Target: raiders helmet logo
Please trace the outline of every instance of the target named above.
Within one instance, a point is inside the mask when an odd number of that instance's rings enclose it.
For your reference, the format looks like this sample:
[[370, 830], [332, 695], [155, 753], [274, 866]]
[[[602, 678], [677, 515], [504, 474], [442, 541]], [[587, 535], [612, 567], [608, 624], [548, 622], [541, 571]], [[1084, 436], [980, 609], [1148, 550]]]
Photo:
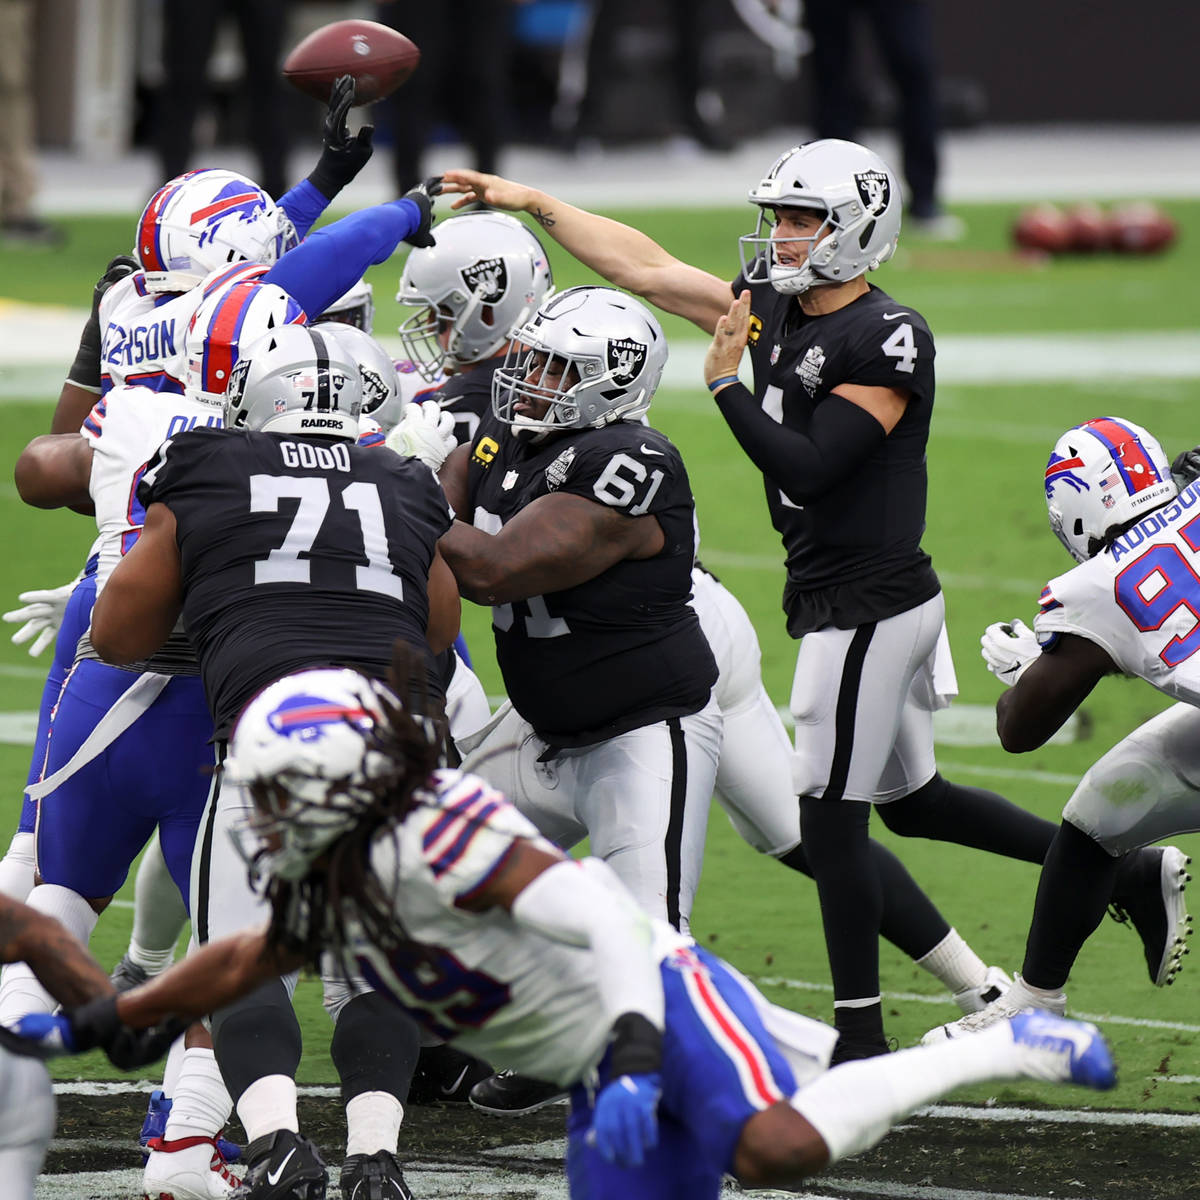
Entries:
[[227, 399], [234, 404], [238, 403], [241, 399], [250, 365], [250, 359], [242, 358], [234, 366], [231, 372], [226, 391]]
[[860, 197], [866, 210], [873, 215], [879, 215], [885, 210], [890, 200], [890, 182], [886, 173], [882, 171], [859, 172], [854, 177]]
[[389, 394], [387, 384], [379, 373], [360, 363], [360, 374], [364, 399], [362, 413], [369, 414], [382, 404]]
[[474, 293], [481, 290], [481, 302], [489, 304], [498, 303], [505, 295], [508, 285], [506, 265], [501, 257], [477, 261], [460, 272], [468, 291]]
[[629, 384], [642, 370], [646, 357], [647, 348], [645, 344], [629, 339], [609, 339], [607, 349], [607, 363], [612, 375], [613, 382], [623, 386]]

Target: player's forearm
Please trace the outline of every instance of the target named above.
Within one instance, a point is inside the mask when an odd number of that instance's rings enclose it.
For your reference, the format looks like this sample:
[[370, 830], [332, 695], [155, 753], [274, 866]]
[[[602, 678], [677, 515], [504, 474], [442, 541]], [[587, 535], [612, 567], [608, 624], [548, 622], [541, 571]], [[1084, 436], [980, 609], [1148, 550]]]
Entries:
[[180, 611], [178, 602], [164, 608], [154, 595], [142, 590], [134, 580], [121, 576], [122, 562], [101, 591], [93, 610], [89, 635], [93, 648], [104, 662], [121, 666], [141, 662], [149, 658], [164, 644], [174, 628]]
[[14, 471], [14, 480], [21, 499], [31, 506], [42, 508], [92, 505], [89, 489], [92, 453], [90, 448], [77, 433], [58, 433], [39, 436], [29, 443], [18, 459]]
[[94, 391], [69, 379], [63, 383], [51, 422], [50, 434], [76, 433], [100, 397], [99, 389]]
[[248, 993], [262, 984], [296, 967], [296, 963], [282, 960], [268, 949], [264, 932], [254, 930], [209, 943], [151, 981], [119, 996], [116, 1013], [125, 1025], [139, 1030], [157, 1024], [168, 1017], [195, 1018], [203, 1017]]
[[28, 907], [5, 898], [0, 909], [0, 955], [4, 962], [26, 962], [42, 985], [55, 999], [69, 1008], [113, 992], [113, 987], [109, 979], [84, 946], [57, 921]]

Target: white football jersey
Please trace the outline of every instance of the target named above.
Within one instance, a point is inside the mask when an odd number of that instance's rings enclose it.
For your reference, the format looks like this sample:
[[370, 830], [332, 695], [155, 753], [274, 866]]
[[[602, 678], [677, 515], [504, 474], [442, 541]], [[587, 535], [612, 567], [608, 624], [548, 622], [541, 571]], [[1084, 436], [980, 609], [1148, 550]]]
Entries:
[[[372, 869], [392, 899], [397, 922], [419, 946], [385, 953], [360, 934], [353, 936], [353, 961], [346, 965], [407, 1008], [429, 1031], [494, 1064], [564, 1085], [580, 1080], [602, 1057], [610, 1031], [590, 951], [560, 943], [519, 924], [506, 910], [475, 912], [460, 907], [488, 883], [509, 856], [517, 839], [530, 841], [551, 854], [560, 854], [504, 797], [481, 778], [455, 770], [437, 771], [432, 802], [413, 811], [396, 827], [379, 833], [372, 847]], [[659, 957], [690, 942], [665, 923], [655, 921], [655, 954]]]
[[103, 296], [98, 314], [102, 333], [101, 366], [101, 386], [104, 393], [122, 384], [182, 394], [186, 367], [186, 337], [190, 321], [201, 301], [218, 288], [263, 275], [270, 265], [242, 263], [218, 269], [190, 291], [182, 293], [151, 293], [146, 290], [144, 272], [136, 272], [115, 283]]
[[1200, 485], [1198, 481], [1127, 531], [1102, 553], [1051, 581], [1043, 592], [1034, 630], [1044, 648], [1062, 633], [1076, 634], [1101, 646], [1124, 674], [1139, 677], [1176, 699], [1200, 706], [1200, 569]]
[[79, 432], [94, 451], [89, 488], [95, 507], [95, 515], [99, 536], [98, 592], [122, 557], [135, 544], [146, 518], [135, 491], [147, 462], [164, 441], [198, 425], [221, 426], [223, 413], [211, 406], [145, 387], [121, 386], [98, 400]]

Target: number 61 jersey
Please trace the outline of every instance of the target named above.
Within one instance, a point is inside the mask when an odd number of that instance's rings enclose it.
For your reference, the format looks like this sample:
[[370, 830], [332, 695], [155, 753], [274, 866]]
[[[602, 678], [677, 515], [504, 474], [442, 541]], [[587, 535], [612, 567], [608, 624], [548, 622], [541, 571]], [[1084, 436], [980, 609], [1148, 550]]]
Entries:
[[[225, 738], [243, 705], [264, 685], [307, 665], [346, 665], [383, 678], [397, 637], [427, 653], [428, 576], [438, 540], [454, 518], [437, 480], [423, 463], [336, 439], [198, 428], [160, 446], [137, 490], [144, 507], [163, 502], [175, 517], [183, 583], [183, 620], [196, 651], [218, 738]], [[432, 694], [442, 693], [430, 658], [428, 675]]]
[[1164, 693], [1194, 705], [1200, 705], [1200, 557], [1200, 482], [1196, 482], [1122, 534], [1103, 552], [1052, 581], [1044, 589], [1034, 629], [1044, 650], [1049, 648], [1061, 633], [1076, 634], [1102, 647], [1124, 674], [1141, 677]]

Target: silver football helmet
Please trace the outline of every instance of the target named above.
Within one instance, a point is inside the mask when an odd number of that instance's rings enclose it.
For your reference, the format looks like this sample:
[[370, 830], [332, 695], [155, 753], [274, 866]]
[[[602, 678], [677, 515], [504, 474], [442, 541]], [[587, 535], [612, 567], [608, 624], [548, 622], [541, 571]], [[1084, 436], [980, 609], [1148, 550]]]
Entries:
[[401, 393], [399, 377], [393, 360], [384, 347], [370, 334], [355, 326], [334, 321], [324, 320], [310, 327], [335, 340], [358, 366], [362, 391], [362, 416], [373, 418], [386, 433], [397, 424], [403, 416], [405, 401]]
[[[894, 255], [900, 230], [902, 201], [899, 182], [885, 162], [870, 149], [848, 141], [825, 139], [792, 148], [780, 156], [757, 186], [749, 192], [749, 200], [760, 209], [755, 233], [738, 238], [744, 278], [752, 282], [769, 281], [776, 291], [790, 296], [804, 293], [812, 287], [844, 283], [880, 266]], [[799, 267], [778, 262], [776, 252], [780, 239], [771, 238], [775, 209], [792, 208], [816, 210], [825, 214], [825, 223], [814, 237], [787, 240], [807, 244], [807, 258]]]
[[407, 354], [427, 380], [432, 381], [442, 369], [454, 370], [494, 356], [503, 348], [514, 328], [524, 323], [554, 287], [547, 255], [535, 235], [518, 219], [495, 211], [481, 211], [442, 221], [437, 227], [437, 246], [413, 249], [407, 258], [396, 299], [402, 304], [419, 308], [398, 329]]
[[556, 294], [541, 305], [531, 320], [515, 331], [503, 364], [492, 377], [493, 412], [500, 420], [512, 426], [514, 433], [530, 432], [540, 437], [554, 430], [603, 426], [617, 421], [638, 419], [648, 410], [669, 355], [665, 337], [656, 319], [642, 303], [626, 294], [607, 287], [578, 286]]
[[321, 322], [338, 322], [352, 326], [368, 334], [372, 333], [374, 309], [372, 285], [363, 277], [323, 311], [317, 319]]
[[319, 668], [300, 671], [270, 684], [247, 704], [233, 731], [223, 769], [226, 779], [249, 790], [255, 805], [252, 817], [232, 832], [241, 855], [263, 873], [290, 881], [304, 878], [316, 858], [358, 822], [373, 798], [367, 782], [381, 775], [388, 765], [386, 757], [372, 746], [373, 734], [388, 723], [380, 698], [398, 704], [384, 686], [346, 668]]
[[1158, 441], [1145, 429], [1121, 418], [1095, 418], [1066, 431], [1055, 443], [1045, 471], [1045, 490], [1050, 526], [1076, 562], [1085, 562], [1104, 549], [1109, 529], [1126, 526], [1174, 497], [1178, 492], [1167, 457]]
[[359, 364], [337, 341], [311, 327], [289, 326], [274, 331], [247, 346], [234, 369], [227, 390], [224, 414], [225, 428], [356, 440], [363, 397]]

